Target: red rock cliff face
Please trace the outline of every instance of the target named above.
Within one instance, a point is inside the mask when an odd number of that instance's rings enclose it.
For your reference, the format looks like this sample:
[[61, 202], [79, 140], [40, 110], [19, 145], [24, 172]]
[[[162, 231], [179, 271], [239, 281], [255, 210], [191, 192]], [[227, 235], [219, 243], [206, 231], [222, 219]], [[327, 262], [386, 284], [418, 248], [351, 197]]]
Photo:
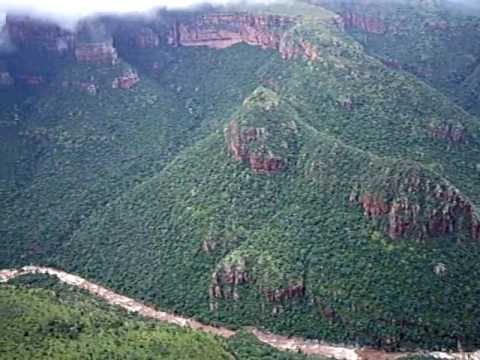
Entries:
[[261, 174], [275, 174], [282, 171], [286, 168], [286, 162], [281, 158], [268, 151], [253, 151], [249, 150], [249, 144], [252, 142], [264, 142], [266, 138], [266, 130], [263, 128], [255, 128], [253, 127], [241, 128], [236, 121], [231, 121], [229, 125], [225, 130], [225, 140], [229, 151], [235, 159], [235, 160], [243, 162], [249, 165], [253, 172]]
[[462, 233], [476, 241], [480, 240], [480, 222], [474, 206], [457, 190], [445, 184], [436, 183], [417, 177], [412, 177], [404, 180], [401, 186], [404, 188], [403, 194], [392, 197], [368, 192], [358, 197], [352, 196], [350, 200], [359, 202], [363, 208], [365, 217], [380, 225], [391, 239], [396, 239], [407, 237], [421, 240], [444, 235], [458, 235]]
[[173, 25], [168, 35], [168, 43], [173, 46], [205, 46], [219, 49], [226, 48], [239, 43], [245, 43], [250, 45], [259, 46], [265, 49], [273, 49], [279, 51], [283, 58], [290, 59], [302, 56], [313, 61], [319, 56], [313, 45], [305, 41], [284, 41], [284, 36], [289, 28], [293, 26], [297, 20], [291, 17], [283, 16], [261, 16], [245, 14], [210, 14], [212, 15], [197, 16], [187, 19], [176, 20]]
[[118, 60], [118, 55], [111, 41], [106, 42], [92, 43], [80, 43], [76, 45], [75, 52], [75, 56], [76, 60], [80, 63], [86, 63], [107, 64], [114, 65]]
[[118, 88], [126, 90], [129, 89], [133, 88], [140, 80], [139, 76], [138, 76], [137, 72], [134, 71], [130, 69], [126, 71], [122, 74], [122, 75], [116, 78], [112, 83], [112, 88]]
[[212, 275], [212, 281], [209, 290], [210, 304], [210, 308], [212, 311], [218, 308], [217, 300], [221, 299], [232, 300], [237, 300], [240, 298], [239, 291], [239, 286], [247, 283], [251, 280], [249, 274], [246, 268], [246, 264], [245, 259], [241, 258], [234, 264], [224, 264], [216, 271]]
[[[255, 285], [255, 279], [253, 279], [247, 267], [247, 262], [245, 258], [241, 257], [232, 264], [224, 264], [217, 269], [212, 275], [211, 285], [209, 289], [210, 307], [212, 311], [218, 309], [218, 300], [222, 299], [227, 300], [232, 300], [236, 301], [240, 299], [240, 286], [250, 283]], [[305, 297], [305, 288], [302, 281], [297, 281], [289, 284], [288, 286], [280, 288], [260, 289], [260, 290], [266, 301], [272, 304], [274, 313], [278, 313], [281, 309], [281, 304], [286, 301], [290, 301], [296, 299], [300, 299]]]
[[73, 50], [75, 37], [73, 33], [49, 22], [37, 20], [28, 17], [20, 16], [12, 16], [8, 15], [6, 21], [6, 28], [13, 43], [18, 46], [36, 46], [56, 54], [62, 54], [71, 53]]

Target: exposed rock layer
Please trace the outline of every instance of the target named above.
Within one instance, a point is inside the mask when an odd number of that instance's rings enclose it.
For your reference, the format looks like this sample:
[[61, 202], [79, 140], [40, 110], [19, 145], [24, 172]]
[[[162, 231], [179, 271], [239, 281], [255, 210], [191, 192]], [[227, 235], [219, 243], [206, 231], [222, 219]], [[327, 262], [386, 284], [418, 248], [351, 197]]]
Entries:
[[458, 238], [463, 235], [476, 241], [480, 240], [480, 221], [475, 208], [458, 190], [446, 184], [439, 183], [420, 177], [412, 176], [404, 179], [398, 186], [397, 195], [389, 196], [384, 193], [366, 192], [359, 196], [351, 196], [350, 200], [359, 202], [363, 209], [365, 217], [380, 225], [391, 239], [397, 239], [405, 237], [421, 240], [439, 236], [452, 235]]
[[140, 80], [138, 74], [134, 71], [130, 69], [130, 70], [125, 71], [122, 75], [113, 80], [112, 87], [114, 88], [118, 88], [126, 90], [127, 89], [133, 88]]
[[273, 49], [279, 51], [283, 59], [291, 59], [301, 57], [312, 60], [318, 59], [318, 54], [314, 46], [306, 40], [294, 41], [291, 37], [285, 36], [287, 31], [299, 20], [288, 16], [268, 15], [263, 16], [246, 14], [212, 14], [201, 16], [193, 16], [189, 18], [183, 18], [175, 21], [168, 35], [168, 43], [174, 46], [206, 46], [219, 49], [226, 48], [239, 43], [245, 43], [250, 45], [259, 46], [265, 49]]
[[259, 150], [249, 150], [251, 142], [264, 143], [267, 136], [265, 128], [257, 128], [251, 127], [241, 128], [236, 121], [231, 121], [229, 125], [225, 130], [225, 139], [229, 152], [231, 153], [235, 160], [247, 163], [254, 173], [269, 174], [275, 174], [282, 171], [286, 168], [286, 164], [285, 160], [275, 155], [270, 151], [265, 149]]

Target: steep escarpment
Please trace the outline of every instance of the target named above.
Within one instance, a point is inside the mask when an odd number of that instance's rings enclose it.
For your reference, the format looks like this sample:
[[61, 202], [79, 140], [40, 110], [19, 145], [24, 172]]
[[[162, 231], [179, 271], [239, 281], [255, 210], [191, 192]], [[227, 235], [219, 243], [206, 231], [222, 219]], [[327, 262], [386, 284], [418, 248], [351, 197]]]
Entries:
[[[307, 38], [291, 32], [294, 27], [302, 22], [302, 17], [239, 12], [189, 13], [170, 13], [161, 11], [150, 19], [137, 20], [133, 23], [124, 18], [93, 18], [79, 22], [74, 29], [64, 29], [52, 22], [24, 16], [8, 16], [6, 20], [6, 29], [15, 51], [7, 55], [6, 59], [11, 80], [6, 72], [2, 72], [2, 86], [11, 86], [12, 80], [33, 87], [47, 84], [55, 75], [60, 67], [73, 62], [90, 65], [106, 65], [115, 66], [120, 59], [118, 46], [128, 57], [137, 52], [153, 51], [170, 47], [194, 47], [201, 46], [218, 49], [223, 49], [241, 43], [277, 51], [283, 59], [290, 60], [296, 59], [317, 60], [320, 56], [314, 44]], [[156, 72], [160, 72], [166, 59], [160, 57], [151, 63], [151, 69]]]
[[364, 211], [364, 216], [382, 228], [391, 239], [410, 238], [423, 241], [449, 235], [456, 236], [459, 241], [478, 241], [480, 237], [480, 219], [476, 208], [460, 191], [447, 182], [432, 175], [418, 165], [405, 163], [399, 163], [384, 172], [380, 176], [368, 179], [369, 186], [361, 190], [355, 191], [350, 195], [350, 201], [360, 203]]
[[312, 41], [298, 34], [291, 34], [295, 27], [303, 23], [303, 16], [264, 15], [252, 13], [214, 13], [199, 15], [182, 16], [170, 20], [169, 29], [167, 33], [167, 43], [174, 47], [181, 46], [189, 47], [204, 46], [219, 49], [223, 49], [241, 43], [277, 51], [284, 60], [302, 59], [314, 61], [318, 59], [320, 55]]
[[208, 14], [198, 16], [186, 17], [175, 22], [169, 35], [169, 43], [174, 46], [207, 46], [217, 48], [225, 48], [242, 42], [267, 48], [278, 49], [281, 39], [282, 34], [295, 24], [295, 19], [285, 16], [279, 16], [273, 15], [265, 16], [261, 16], [245, 14]]
[[300, 17], [274, 15], [234, 14], [210, 14], [186, 17], [181, 17], [174, 22], [168, 35], [168, 42], [173, 46], [206, 46], [219, 49], [228, 47], [240, 43], [245, 43], [267, 49], [278, 50], [284, 59], [304, 58], [314, 60], [319, 57], [313, 44], [305, 40], [291, 43], [286, 35], [289, 30], [301, 21]]

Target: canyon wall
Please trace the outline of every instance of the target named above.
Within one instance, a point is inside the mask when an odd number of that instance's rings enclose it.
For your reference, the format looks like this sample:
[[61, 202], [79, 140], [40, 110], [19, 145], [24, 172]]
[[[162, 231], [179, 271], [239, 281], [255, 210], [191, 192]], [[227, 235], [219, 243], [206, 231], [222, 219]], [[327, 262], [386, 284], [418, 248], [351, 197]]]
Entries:
[[421, 173], [412, 173], [402, 177], [393, 177], [376, 186], [376, 190], [370, 190], [352, 193], [350, 197], [351, 202], [360, 204], [363, 210], [364, 216], [378, 226], [390, 238], [394, 240], [402, 238], [408, 238], [420, 241], [437, 237], [452, 236], [459, 241], [470, 239], [476, 241], [480, 241], [480, 219], [476, 208], [459, 190], [444, 182], [433, 180]]
[[319, 57], [314, 45], [305, 40], [293, 41], [292, 37], [286, 36], [289, 29], [302, 20], [299, 18], [286, 16], [272, 15], [230, 14], [218, 14], [184, 17], [174, 20], [167, 37], [168, 43], [173, 46], [205, 46], [218, 49], [226, 48], [241, 43], [258, 46], [264, 49], [271, 49], [279, 51], [283, 59], [305, 58], [313, 61]]
[[[306, 40], [292, 35], [289, 31], [293, 26], [302, 21], [300, 17], [273, 15], [256, 15], [245, 13], [215, 13], [202, 15], [193, 13], [174, 14], [168, 13], [152, 19], [145, 19], [133, 25], [121, 18], [104, 20], [100, 19], [91, 19], [83, 21], [73, 30], [64, 29], [54, 23], [25, 16], [7, 16], [6, 27], [14, 49], [21, 52], [25, 51], [38, 57], [38, 61], [30, 62], [13, 73], [3, 72], [0, 81], [3, 87], [10, 86], [16, 82], [32, 86], [42, 84], [49, 81], [51, 75], [43, 72], [40, 64], [49, 63], [55, 58], [62, 58], [86, 64], [116, 65], [119, 60], [117, 44], [121, 44], [124, 50], [134, 51], [138, 49], [153, 49], [165, 45], [175, 47], [203, 46], [218, 49], [223, 49], [241, 43], [278, 51], [283, 59], [290, 60], [300, 58], [312, 61], [318, 59], [319, 55], [314, 45]], [[283, 165], [276, 159], [260, 157], [256, 154], [252, 154], [252, 167], [261, 172], [264, 168], [274, 171]], [[132, 76], [117, 79], [116, 85], [121, 88], [133, 86], [136, 80]], [[151, 68], [158, 72], [159, 62], [154, 62]]]

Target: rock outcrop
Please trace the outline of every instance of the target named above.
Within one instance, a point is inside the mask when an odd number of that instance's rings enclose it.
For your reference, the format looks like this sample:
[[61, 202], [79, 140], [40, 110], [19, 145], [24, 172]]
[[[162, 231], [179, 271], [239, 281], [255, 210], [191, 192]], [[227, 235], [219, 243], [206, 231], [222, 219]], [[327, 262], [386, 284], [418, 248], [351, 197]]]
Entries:
[[217, 300], [222, 299], [233, 300], [237, 301], [240, 297], [239, 290], [240, 285], [248, 283], [250, 280], [250, 276], [246, 266], [246, 258], [241, 257], [232, 263], [223, 263], [212, 275], [211, 285], [209, 289], [210, 303], [210, 307], [212, 311], [218, 308]]
[[124, 89], [124, 90], [133, 88], [140, 80], [139, 76], [138, 76], [137, 72], [134, 71], [130, 69], [126, 71], [122, 74], [122, 75], [114, 79], [112, 83], [112, 88], [117, 88]]
[[113, 45], [113, 41], [104, 41], [106, 42], [80, 43], [75, 47], [75, 56], [76, 60], [80, 63], [105, 64], [113, 65], [117, 63], [118, 59], [118, 55], [116, 50]]
[[253, 270], [248, 268], [247, 260], [244, 256], [239, 256], [234, 260], [230, 259], [223, 262], [212, 275], [211, 285], [209, 289], [210, 303], [210, 307], [212, 311], [218, 309], [218, 299], [238, 301], [240, 298], [240, 285], [253, 284], [257, 286], [259, 291], [268, 303], [272, 304], [272, 310], [274, 314], [280, 312], [283, 304], [287, 301], [291, 301], [295, 299], [301, 299], [305, 297], [305, 287], [302, 281], [292, 281], [286, 287], [271, 288], [263, 286], [259, 286], [258, 279], [254, 279], [252, 275]]
[[[261, 128], [249, 127], [241, 128], [234, 119], [225, 130], [225, 140], [229, 151], [235, 160], [243, 162], [249, 165], [253, 172], [261, 174], [275, 174], [280, 172], [286, 168], [286, 161], [274, 154], [264, 146], [268, 135], [265, 128]], [[260, 145], [255, 150], [251, 150], [250, 145], [254, 142]]]
[[393, 185], [398, 189], [387, 191], [380, 185], [378, 192], [370, 191], [357, 196], [351, 195], [350, 200], [361, 204], [365, 217], [381, 227], [391, 239], [408, 238], [419, 240], [442, 236], [451, 235], [459, 237], [469, 238], [475, 241], [480, 241], [480, 220], [474, 205], [456, 189], [445, 183], [430, 180], [422, 176], [413, 175], [402, 179]]
[[156, 28], [148, 21], [132, 28], [128, 25], [124, 28], [120, 25], [104, 24], [100, 20], [84, 21], [78, 26], [76, 31], [66, 30], [53, 23], [24, 16], [8, 16], [6, 28], [13, 44], [20, 49], [24, 47], [35, 47], [56, 55], [71, 55], [80, 63], [105, 64], [115, 64], [119, 58], [113, 43], [113, 36], [118, 37], [125, 46], [141, 49], [156, 48], [163, 42], [168, 43], [172, 46], [206, 46], [219, 49], [226, 48], [239, 43], [243, 43], [267, 49], [272, 49], [278, 51], [284, 59], [304, 58], [308, 60], [315, 60], [320, 57], [315, 46], [305, 39], [292, 36], [288, 31], [301, 20], [295, 17], [276, 15], [256, 15], [245, 13], [215, 13], [202, 15], [168, 15], [166, 20], [167, 26], [163, 28]]
[[264, 293], [265, 298], [268, 302], [272, 304], [272, 314], [275, 315], [279, 313], [283, 310], [283, 304], [288, 301], [291, 301], [297, 299], [301, 299], [305, 297], [305, 288], [303, 282], [295, 282], [297, 283], [292, 283], [285, 287], [273, 289], [266, 290]]
[[273, 302], [281, 302], [286, 300], [299, 299], [305, 297], [305, 288], [303, 282], [293, 283], [283, 288], [272, 289], [265, 291], [265, 296], [268, 301]]
[[429, 131], [432, 138], [446, 141], [450, 143], [456, 143], [454, 144], [464, 143], [466, 139], [466, 132], [465, 128], [462, 124], [458, 122], [454, 123], [444, 121], [446, 122], [431, 122], [429, 126]]
[[299, 20], [293, 17], [273, 15], [255, 15], [239, 13], [240, 14], [215, 14], [187, 17], [175, 20], [168, 35], [168, 43], [173, 46], [205, 46], [219, 49], [226, 48], [241, 43], [279, 51], [283, 59], [291, 59], [299, 57], [304, 57], [310, 60], [318, 59], [318, 53], [314, 46], [306, 40], [295, 41], [290, 37], [285, 37], [286, 32]]
[[174, 46], [206, 46], [214, 48], [225, 48], [242, 42], [247, 44], [260, 46], [266, 48], [278, 49], [280, 43], [282, 32], [287, 30], [294, 22], [292, 18], [283, 16], [257, 16], [245, 14], [211, 14], [209, 15], [186, 17], [176, 21], [172, 28], [168, 38], [169, 43]]

